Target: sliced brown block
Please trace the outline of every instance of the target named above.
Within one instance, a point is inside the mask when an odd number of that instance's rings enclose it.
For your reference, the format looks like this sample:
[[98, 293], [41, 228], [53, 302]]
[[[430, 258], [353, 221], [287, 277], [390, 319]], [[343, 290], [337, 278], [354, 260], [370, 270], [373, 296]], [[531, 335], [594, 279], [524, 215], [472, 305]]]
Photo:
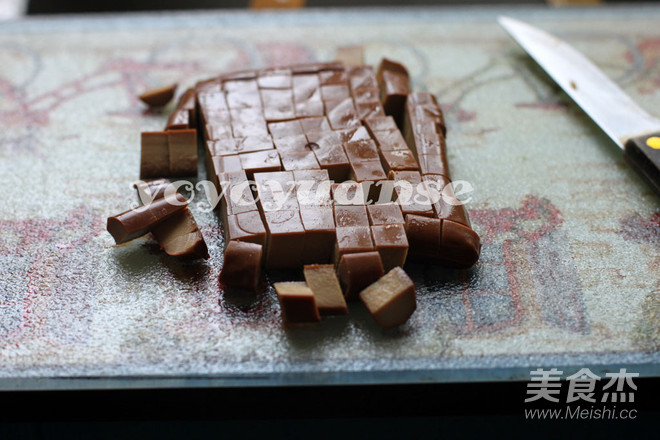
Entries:
[[362, 291], [359, 296], [378, 325], [384, 328], [391, 328], [405, 323], [410, 317], [416, 309], [416, 294], [414, 284], [404, 270], [399, 267], [395, 267], [379, 280]]
[[371, 136], [375, 138], [375, 132], [380, 132], [399, 131], [394, 120], [391, 116], [375, 116], [363, 120], [364, 124], [368, 130]]
[[168, 132], [169, 154], [169, 176], [182, 176], [197, 175], [197, 133], [195, 129], [189, 130], [174, 130]]
[[296, 110], [294, 106], [293, 93], [291, 89], [262, 89], [260, 92], [263, 105], [264, 118], [269, 122], [289, 120], [296, 117]]
[[281, 163], [279, 155], [276, 150], [266, 150], [249, 153], [245, 153], [238, 155], [240, 159], [241, 165], [247, 174], [248, 178], [253, 179], [255, 173], [272, 172], [281, 170]]
[[141, 151], [140, 178], [162, 177], [169, 175], [169, 145], [167, 132], [143, 132], [141, 135]]
[[266, 255], [266, 267], [270, 269], [275, 269], [298, 268], [302, 265], [302, 254], [305, 244], [305, 230], [298, 210], [283, 211], [283, 210], [264, 212], [265, 223], [268, 235], [267, 239], [268, 243]]
[[301, 124], [299, 120], [292, 120], [290, 121], [274, 122], [268, 123], [268, 129], [274, 139], [284, 138], [292, 136], [305, 135]]
[[348, 308], [335, 272], [334, 265], [306, 265], [304, 268], [304, 276], [308, 287], [313, 291], [318, 309], [321, 314], [339, 315], [348, 313]]
[[334, 213], [335, 223], [337, 227], [365, 226], [369, 226], [369, 219], [365, 205], [334, 205]]
[[395, 203], [386, 203], [384, 204], [372, 204], [367, 206], [370, 223], [372, 225], [404, 224], [405, 222], [400, 206]]
[[337, 145], [328, 145], [317, 148], [313, 147], [314, 153], [321, 168], [327, 170], [331, 180], [338, 182], [344, 181], [348, 176], [350, 169], [350, 164], [341, 144]]
[[228, 112], [229, 108], [226, 101], [226, 97], [224, 92], [220, 91], [214, 92], [197, 92], [197, 102], [203, 113], [210, 111], [219, 111]]
[[380, 156], [382, 165], [385, 172], [389, 174], [390, 171], [401, 171], [405, 170], [416, 171], [420, 169], [414, 156], [410, 150], [398, 150], [386, 151], [380, 150]]
[[223, 229], [225, 233], [225, 238], [227, 242], [234, 240], [239, 240], [243, 242], [248, 242], [255, 243], [266, 246], [266, 230], [261, 217], [258, 211], [251, 211], [228, 215], [223, 220]]
[[380, 102], [381, 101], [370, 101], [368, 102], [357, 102], [355, 103], [357, 114], [360, 119], [372, 118], [373, 117], [385, 116], [384, 110]]
[[386, 224], [388, 225], [371, 226], [372, 236], [376, 251], [380, 254], [384, 270], [388, 271], [397, 266], [403, 266], [407, 256], [409, 245], [403, 224]]
[[375, 140], [380, 150], [384, 151], [401, 150], [409, 150], [408, 144], [401, 134], [397, 128], [396, 130], [384, 131], [378, 131], [373, 133], [374, 140]]
[[405, 228], [409, 244], [409, 256], [417, 260], [424, 261], [429, 259], [436, 260], [439, 258], [442, 247], [442, 220], [437, 218], [433, 218], [415, 215], [407, 215]]
[[[237, 90], [235, 91], [228, 91], [226, 95], [227, 103], [230, 109], [260, 108], [262, 107], [261, 99], [260, 95], [258, 91], [243, 91]], [[225, 83], [225, 85], [229, 83]]]
[[426, 216], [430, 217], [434, 215], [433, 208], [430, 200], [427, 194], [424, 194], [427, 190], [426, 186], [422, 184], [422, 175], [417, 171], [391, 171], [389, 175], [395, 186], [396, 200], [401, 207], [404, 216], [410, 214]]
[[291, 135], [293, 136], [282, 137], [274, 139], [274, 143], [277, 150], [282, 154], [289, 152], [295, 152], [299, 153], [304, 152], [309, 152], [313, 151], [308, 147], [308, 141], [305, 135]]
[[220, 140], [232, 138], [233, 136], [232, 128], [230, 123], [218, 122], [220, 123], [206, 123], [204, 127], [205, 127], [205, 133], [204, 131], [205, 140]]
[[320, 85], [344, 84], [348, 84], [348, 76], [346, 71], [343, 68], [339, 70], [332, 70], [320, 72], [319, 75]]
[[341, 143], [355, 142], [364, 141], [368, 141], [372, 139], [365, 127], [361, 126], [359, 127], [355, 127], [348, 129], [336, 130], [335, 132], [339, 137]]
[[318, 116], [314, 117], [306, 117], [299, 120], [305, 134], [309, 133], [320, 132], [328, 132], [332, 130], [328, 121], [325, 116]]
[[219, 204], [222, 217], [257, 210], [257, 206], [250, 187], [250, 183], [247, 176], [244, 171], [237, 171], [239, 172], [221, 173], [218, 174], [218, 187], [221, 192], [219, 195], [222, 197]]
[[440, 175], [426, 175], [423, 179], [428, 189], [430, 196], [433, 201], [433, 207], [437, 218], [450, 220], [466, 226], [470, 228], [471, 226], [467, 212], [464, 205], [459, 199], [455, 197], [450, 180], [444, 176]]
[[191, 128], [191, 122], [190, 111], [187, 109], [177, 109], [171, 113], [166, 124], [166, 130], [188, 129]]
[[257, 173], [254, 177], [260, 210], [263, 212], [283, 210], [286, 211], [299, 210], [297, 198], [296, 183], [292, 171], [282, 171], [280, 172]]
[[247, 289], [256, 292], [261, 284], [261, 267], [263, 255], [263, 247], [259, 244], [236, 241], [232, 241], [227, 244], [225, 251], [223, 264], [219, 279], [222, 284], [226, 286]]
[[112, 235], [115, 240], [116, 244], [121, 244], [141, 236], [152, 230], [155, 225], [187, 207], [187, 200], [177, 192], [175, 195], [158, 198], [148, 205], [141, 206], [111, 217], [107, 218], [107, 230]]
[[292, 73], [290, 69], [267, 69], [258, 74], [257, 80], [259, 88], [266, 89], [290, 89], [292, 86]]
[[256, 108], [247, 108], [231, 109], [230, 112], [232, 123], [232, 133], [235, 138], [242, 138], [250, 136], [265, 136], [269, 135], [267, 126], [267, 122], [262, 109], [258, 107]]
[[282, 163], [283, 170], [303, 170], [320, 169], [320, 166], [313, 151], [307, 149], [307, 151], [285, 152], [280, 152], [280, 156]]
[[325, 113], [325, 108], [322, 100], [309, 100], [302, 102], [295, 102], [294, 105], [295, 114], [296, 118], [313, 117], [322, 117]]
[[407, 96], [410, 92], [409, 77], [407, 70], [400, 64], [383, 58], [378, 68], [377, 75], [381, 100], [386, 114], [392, 116], [397, 121], [397, 125], [401, 128], [405, 109], [405, 104]]
[[378, 280], [384, 275], [384, 271], [380, 256], [378, 252], [373, 251], [371, 252], [346, 254], [340, 259], [337, 272], [346, 300], [353, 300], [357, 299], [360, 292], [365, 288]]
[[351, 181], [349, 181], [331, 185], [332, 198], [335, 205], [366, 205], [369, 199], [369, 195], [368, 193], [371, 182], [362, 183]]
[[173, 84], [166, 86], [157, 88], [149, 90], [139, 95], [139, 99], [150, 107], [162, 107], [169, 103], [174, 96], [178, 84]]
[[157, 224], [151, 231], [156, 239], [160, 246], [168, 255], [181, 258], [193, 259], [202, 258], [209, 259], [208, 249], [203, 237], [192, 214], [187, 207]]
[[332, 182], [329, 178], [327, 170], [316, 169], [318, 170], [294, 170], [293, 172], [296, 183], [296, 195], [300, 207], [332, 206], [331, 190]]
[[352, 227], [337, 227], [336, 229], [337, 241], [335, 250], [334, 261], [338, 262], [344, 254], [367, 252], [375, 250], [369, 226], [354, 226]]
[[302, 258], [303, 264], [320, 263], [327, 263], [331, 262], [335, 246], [336, 238], [335, 226], [332, 207], [320, 206], [312, 208], [301, 208], [300, 214], [305, 232], [305, 243]]
[[349, 81], [352, 91], [358, 88], [365, 87], [378, 88], [378, 85], [375, 72], [371, 66], [354, 66], [347, 68], [347, 70], [349, 77]]
[[326, 114], [331, 127], [334, 130], [349, 128], [361, 125], [361, 123], [354, 104], [352, 98], [346, 98], [342, 100], [324, 101], [325, 109]]
[[380, 92], [378, 87], [360, 87], [352, 90], [352, 94], [355, 104], [368, 103], [372, 103], [376, 102], [382, 104], [380, 100]]
[[303, 282], [280, 282], [273, 285], [277, 294], [284, 320], [290, 323], [294, 323], [317, 322], [321, 320], [313, 291]]
[[350, 90], [348, 84], [344, 83], [345, 84], [326, 84], [321, 86], [321, 96], [324, 101], [333, 100], [342, 100], [351, 97]]
[[239, 172], [244, 171], [241, 161], [240, 155], [236, 154], [234, 155], [216, 156], [212, 156], [211, 159], [216, 174], [227, 173]]
[[442, 220], [442, 239], [443, 251], [440, 260], [443, 263], [451, 267], [464, 268], [468, 268], [474, 265], [477, 261], [479, 257], [481, 248], [480, 236], [473, 230], [464, 225], [448, 220]]
[[299, 75], [294, 75], [292, 79], [293, 89], [293, 97], [295, 103], [301, 103], [311, 101], [321, 102], [320, 82], [317, 74], [301, 74]]
[[433, 174], [438, 175], [442, 175], [449, 178], [449, 170], [447, 161], [446, 154], [437, 155], [435, 154], [426, 154], [417, 156], [419, 163], [421, 175]]
[[[369, 139], [370, 140], [363, 140], [344, 143], [344, 149], [348, 158], [351, 163], [366, 161], [374, 161], [379, 160], [378, 150], [376, 144], [373, 140]], [[375, 180], [373, 179], [363, 179], [366, 180]]]

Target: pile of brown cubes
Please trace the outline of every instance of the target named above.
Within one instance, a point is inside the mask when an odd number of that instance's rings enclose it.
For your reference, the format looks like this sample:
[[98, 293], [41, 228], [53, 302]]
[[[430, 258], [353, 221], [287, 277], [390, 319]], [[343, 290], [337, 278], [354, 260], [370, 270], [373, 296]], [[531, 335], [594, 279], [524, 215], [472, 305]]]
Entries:
[[[408, 74], [403, 65], [384, 59], [376, 72], [370, 66], [345, 66], [340, 63], [324, 63], [238, 72], [201, 82], [181, 96], [164, 132], [142, 134], [141, 178], [195, 175], [197, 171], [197, 130], [205, 145], [207, 174], [221, 195], [218, 206], [227, 244], [221, 278], [225, 286], [259, 290], [263, 269], [304, 269], [306, 283], [279, 283], [275, 285], [286, 321], [317, 321], [322, 313], [347, 313], [345, 301], [360, 297], [379, 324], [387, 328], [405, 322], [415, 309], [415, 287], [401, 268], [408, 257], [460, 268], [471, 267], [479, 258], [480, 238], [472, 229], [464, 206], [446, 188], [450, 181], [445, 144], [446, 130], [442, 112], [431, 93], [411, 93]], [[419, 197], [441, 191], [444, 198]]]

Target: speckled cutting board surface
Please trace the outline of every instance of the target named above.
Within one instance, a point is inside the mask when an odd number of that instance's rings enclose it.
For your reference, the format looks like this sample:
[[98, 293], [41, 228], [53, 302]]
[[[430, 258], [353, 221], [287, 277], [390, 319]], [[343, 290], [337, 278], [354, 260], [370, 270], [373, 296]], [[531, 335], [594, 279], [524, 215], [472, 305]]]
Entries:
[[[538, 366], [589, 366], [596, 373], [622, 365], [643, 375], [660, 375], [660, 201], [624, 162], [620, 151], [495, 23], [498, 13], [509, 13], [559, 35], [584, 52], [651, 114], [660, 115], [660, 7], [586, 10], [483, 9], [336, 10], [295, 14], [209, 13], [43, 19], [0, 24], [0, 173], [3, 191], [0, 213], [0, 387], [4, 389], [145, 385], [343, 383], [524, 379]], [[148, 236], [118, 248], [105, 230], [105, 219], [137, 203], [131, 184], [138, 178], [140, 131], [162, 129], [167, 114], [147, 113], [135, 96], [146, 88], [175, 81], [184, 86], [228, 70], [332, 59], [338, 45], [363, 44], [367, 63], [374, 65], [385, 55], [408, 65], [416, 89], [435, 92], [447, 115], [449, 159], [454, 179], [470, 180], [474, 189], [468, 212], [484, 243], [481, 261], [470, 271], [451, 271], [432, 266], [410, 265], [406, 268], [417, 284], [418, 309], [406, 325], [390, 331], [379, 330], [359, 303], [347, 315], [302, 328], [283, 328], [274, 291], [247, 298], [221, 293], [217, 283], [224, 245], [217, 216], [204, 210], [202, 190], [196, 190], [192, 208], [210, 248], [211, 259], [201, 264], [182, 264], [165, 257]]]

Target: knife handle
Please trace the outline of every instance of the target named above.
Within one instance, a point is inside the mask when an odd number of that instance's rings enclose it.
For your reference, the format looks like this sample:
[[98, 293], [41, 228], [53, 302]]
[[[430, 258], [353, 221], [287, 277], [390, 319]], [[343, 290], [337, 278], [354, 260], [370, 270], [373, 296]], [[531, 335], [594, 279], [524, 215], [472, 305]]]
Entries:
[[627, 161], [647, 182], [655, 191], [660, 196], [660, 132], [631, 138], [625, 143], [624, 150], [624, 155]]

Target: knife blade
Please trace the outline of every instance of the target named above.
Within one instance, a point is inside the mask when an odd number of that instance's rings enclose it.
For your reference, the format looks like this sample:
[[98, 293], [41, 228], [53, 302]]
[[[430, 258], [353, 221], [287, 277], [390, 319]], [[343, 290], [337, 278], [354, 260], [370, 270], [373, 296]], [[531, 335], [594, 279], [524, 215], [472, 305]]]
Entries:
[[578, 51], [562, 40], [530, 25], [508, 17], [500, 16], [498, 20], [500, 24], [509, 34], [603, 130], [624, 152], [624, 156], [633, 169], [639, 173], [656, 192], [660, 196], [660, 119], [651, 115], [638, 105], [594, 64]]

